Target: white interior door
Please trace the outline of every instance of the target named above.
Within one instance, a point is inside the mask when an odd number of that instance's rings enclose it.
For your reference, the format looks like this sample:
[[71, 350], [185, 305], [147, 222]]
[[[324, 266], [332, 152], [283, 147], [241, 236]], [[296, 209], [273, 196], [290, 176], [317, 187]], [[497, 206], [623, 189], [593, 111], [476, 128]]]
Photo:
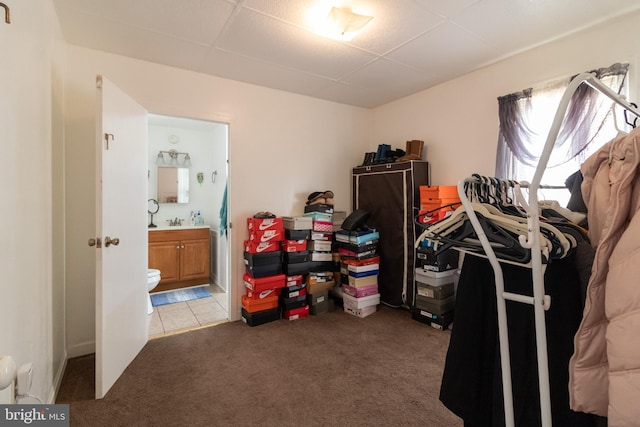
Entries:
[[[147, 196], [147, 111], [104, 77], [98, 75], [96, 80], [97, 94], [96, 205], [96, 237], [101, 240], [101, 247], [97, 248], [96, 275], [96, 399], [103, 398], [122, 373], [146, 343], [148, 338], [147, 299]], [[120, 241], [111, 243], [115, 238]]]

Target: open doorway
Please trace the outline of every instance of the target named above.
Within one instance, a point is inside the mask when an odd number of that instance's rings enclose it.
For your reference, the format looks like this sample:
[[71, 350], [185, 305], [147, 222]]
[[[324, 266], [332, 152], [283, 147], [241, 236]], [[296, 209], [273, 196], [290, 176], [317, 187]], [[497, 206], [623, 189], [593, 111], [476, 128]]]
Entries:
[[[228, 123], [149, 114], [148, 119], [148, 199], [158, 201], [155, 214], [149, 214], [149, 269], [160, 269], [161, 282], [150, 292], [151, 300], [149, 337], [155, 337], [224, 322], [229, 320], [229, 241], [221, 227], [221, 209], [225, 197], [228, 173]], [[202, 243], [204, 236], [208, 241], [206, 278], [202, 276], [203, 268], [198, 269], [199, 273], [190, 275], [185, 272], [189, 265], [179, 257], [199, 257], [204, 250]], [[185, 233], [199, 232], [195, 241], [200, 246], [188, 253], [189, 246], [173, 244]], [[172, 188], [163, 187], [161, 176], [165, 174], [167, 169], [178, 170], [170, 181], [176, 185]]]

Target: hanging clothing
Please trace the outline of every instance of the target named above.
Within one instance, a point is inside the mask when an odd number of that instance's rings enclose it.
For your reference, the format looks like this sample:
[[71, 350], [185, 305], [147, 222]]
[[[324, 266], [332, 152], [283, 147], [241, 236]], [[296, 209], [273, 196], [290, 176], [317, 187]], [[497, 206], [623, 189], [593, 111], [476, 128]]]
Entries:
[[[466, 255], [458, 286], [454, 321], [439, 398], [450, 410], [463, 419], [466, 427], [505, 426], [497, 318], [494, 271], [487, 259]], [[551, 307], [545, 314], [549, 367], [551, 405], [553, 426], [595, 427], [595, 417], [588, 414], [574, 412], [569, 409], [568, 382], [568, 363], [573, 351], [572, 339], [580, 321], [582, 309], [580, 282], [575, 265], [575, 254], [549, 264], [545, 273], [545, 293], [551, 296]], [[507, 300], [507, 320], [510, 345], [515, 425], [520, 426], [541, 426], [533, 306]], [[502, 263], [506, 291], [532, 295], [532, 280], [531, 269]]]
[[640, 206], [640, 128], [632, 131], [629, 135], [616, 138], [604, 146], [583, 164], [581, 170], [584, 177], [582, 192], [588, 211], [589, 232], [592, 245], [597, 249], [588, 288], [583, 318], [574, 340], [575, 352], [570, 361], [570, 403], [572, 409], [607, 416], [610, 427], [627, 426], [637, 426], [640, 421], [640, 282], [640, 217], [637, 213]]
[[225, 186], [222, 202], [219, 214], [220, 218], [220, 235], [227, 237], [228, 235], [228, 195], [227, 197], [228, 182]]

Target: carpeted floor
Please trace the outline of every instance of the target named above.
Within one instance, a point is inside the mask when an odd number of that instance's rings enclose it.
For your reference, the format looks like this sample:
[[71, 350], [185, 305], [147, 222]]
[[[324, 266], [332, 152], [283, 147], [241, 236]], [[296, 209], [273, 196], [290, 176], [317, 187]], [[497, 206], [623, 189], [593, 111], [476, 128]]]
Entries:
[[71, 426], [333, 426], [430, 426], [445, 427], [462, 426], [462, 422], [438, 401], [441, 377], [450, 333], [439, 331], [411, 319], [407, 311], [381, 306], [378, 312], [362, 320], [340, 311], [293, 321], [282, 320], [255, 327], [235, 322], [149, 341], [104, 399], [93, 401], [93, 377], [91, 357], [70, 360], [58, 397], [58, 403], [70, 402]]

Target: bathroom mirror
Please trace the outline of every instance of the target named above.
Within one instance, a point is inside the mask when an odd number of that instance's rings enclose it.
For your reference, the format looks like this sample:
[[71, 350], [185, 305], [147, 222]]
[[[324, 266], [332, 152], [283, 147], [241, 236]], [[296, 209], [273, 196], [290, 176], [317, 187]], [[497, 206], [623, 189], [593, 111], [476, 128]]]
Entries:
[[189, 203], [189, 169], [185, 168], [166, 166], [158, 166], [158, 185], [157, 194], [159, 203]]

